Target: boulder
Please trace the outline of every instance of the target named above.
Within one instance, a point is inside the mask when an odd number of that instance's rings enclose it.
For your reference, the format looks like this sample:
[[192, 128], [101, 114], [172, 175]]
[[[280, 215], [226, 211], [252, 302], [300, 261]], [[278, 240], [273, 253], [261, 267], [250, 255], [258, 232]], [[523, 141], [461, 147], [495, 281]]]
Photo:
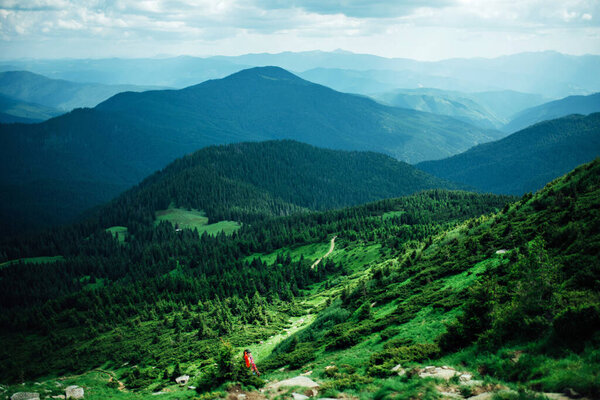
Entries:
[[73, 386], [69, 386], [65, 389], [66, 399], [73, 399], [77, 400], [85, 398], [84, 397], [84, 389], [76, 385], [71, 385]]
[[65, 395], [53, 395], [55, 396], [51, 396], [51, 398], [56, 399], [65, 399]]
[[268, 388], [274, 389], [278, 389], [280, 387], [290, 387], [297, 386], [311, 388], [318, 388], [319, 384], [309, 378], [305, 376], [298, 376], [296, 377], [271, 384]]
[[183, 375], [181, 376], [180, 376], [175, 379], [176, 383], [177, 383], [181, 386], [185, 386], [188, 382], [190, 378], [190, 376], [188, 375]]
[[462, 373], [464, 374], [460, 375], [459, 379], [461, 383], [467, 382], [471, 380], [472, 380], [472, 375], [467, 373]]
[[12, 395], [10, 399], [13, 400], [40, 400], [40, 397], [39, 393], [31, 392], [17, 392]]
[[422, 378], [430, 377], [448, 380], [456, 375], [461, 375], [457, 371], [451, 368], [446, 369], [438, 367], [429, 366], [425, 367], [424, 371], [418, 375]]

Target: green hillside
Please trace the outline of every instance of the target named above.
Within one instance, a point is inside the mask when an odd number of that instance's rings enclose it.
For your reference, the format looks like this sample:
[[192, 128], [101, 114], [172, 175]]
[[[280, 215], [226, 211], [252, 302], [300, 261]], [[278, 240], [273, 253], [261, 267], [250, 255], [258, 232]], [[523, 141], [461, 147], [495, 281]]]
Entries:
[[555, 119], [572, 114], [580, 114], [585, 115], [600, 112], [600, 92], [586, 96], [571, 96], [558, 100], [542, 104], [522, 111], [513, 116], [512, 120], [501, 129], [507, 132], [516, 132], [536, 123], [547, 120]]
[[576, 166], [600, 156], [600, 112], [588, 116], [574, 115], [537, 124], [498, 141], [477, 146], [461, 154], [443, 160], [418, 163], [418, 168], [440, 177], [474, 187], [481, 191], [519, 195], [542, 188], [547, 182], [567, 172]]
[[[600, 251], [600, 161], [596, 160], [550, 183], [538, 193], [520, 199], [440, 190], [333, 211], [304, 213], [245, 224], [234, 235], [200, 236], [187, 228], [177, 233], [170, 224], [135, 220], [139, 202], [114, 202], [102, 213], [130, 215], [126, 239], [121, 242], [95, 220], [36, 237], [15, 239], [1, 246], [2, 261], [46, 255], [63, 255], [46, 264], [11, 263], [0, 269], [0, 339], [7, 345], [0, 349], [0, 380], [9, 384], [7, 394], [28, 390], [61, 394], [66, 382], [84, 386], [90, 398], [151, 398], [153, 392], [164, 392], [164, 398], [225, 398], [236, 393], [273, 399], [291, 393], [268, 385], [304, 373], [319, 384], [319, 396], [349, 398], [440, 398], [452, 393], [466, 397], [494, 391], [504, 399], [535, 398], [535, 393], [573, 391], [593, 399], [600, 394], [598, 370]], [[240, 365], [242, 348], [251, 348], [262, 374], [259, 380]], [[173, 378], [187, 372], [196, 391], [176, 385]], [[427, 377], [445, 371], [463, 374], [447, 380]], [[227, 381], [240, 381], [244, 386], [226, 386]], [[267, 382], [265, 392], [253, 392]]]

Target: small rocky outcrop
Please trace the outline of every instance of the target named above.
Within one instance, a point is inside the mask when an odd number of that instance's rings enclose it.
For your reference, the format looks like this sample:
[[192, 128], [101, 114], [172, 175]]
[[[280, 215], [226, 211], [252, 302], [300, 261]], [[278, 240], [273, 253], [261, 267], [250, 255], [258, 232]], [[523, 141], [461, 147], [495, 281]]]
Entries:
[[281, 387], [290, 387], [297, 386], [311, 388], [318, 388], [319, 384], [309, 378], [305, 376], [298, 376], [293, 378], [285, 380], [272, 384], [267, 387], [269, 389], [277, 389]]
[[189, 382], [190, 376], [188, 375], [183, 375], [178, 377], [174, 380], [181, 386], [185, 386]]
[[84, 398], [84, 390], [83, 388], [76, 385], [71, 385], [73, 386], [68, 386], [65, 390], [66, 400], [70, 399], [79, 400]]
[[13, 400], [40, 400], [40, 395], [39, 393], [31, 392], [17, 392], [12, 395], [10, 399]]

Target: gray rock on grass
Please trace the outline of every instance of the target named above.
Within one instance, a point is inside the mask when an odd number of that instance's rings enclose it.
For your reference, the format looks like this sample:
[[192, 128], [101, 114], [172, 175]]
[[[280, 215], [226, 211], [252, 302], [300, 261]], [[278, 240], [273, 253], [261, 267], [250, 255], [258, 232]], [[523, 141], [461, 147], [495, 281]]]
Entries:
[[70, 399], [79, 400], [84, 398], [84, 390], [83, 388], [76, 385], [71, 385], [73, 386], [69, 386], [65, 389], [66, 399]]
[[40, 395], [39, 393], [31, 392], [17, 392], [12, 395], [10, 399], [13, 400], [40, 400]]

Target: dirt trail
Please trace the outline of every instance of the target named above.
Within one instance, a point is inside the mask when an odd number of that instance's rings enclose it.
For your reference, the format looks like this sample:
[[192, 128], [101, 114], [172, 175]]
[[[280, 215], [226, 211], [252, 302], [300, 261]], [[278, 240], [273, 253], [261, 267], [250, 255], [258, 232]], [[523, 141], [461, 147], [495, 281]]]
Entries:
[[313, 269], [320, 263], [322, 259], [327, 257], [331, 254], [334, 249], [335, 245], [335, 240], [337, 237], [338, 236], [334, 236], [331, 240], [330, 243], [330, 247], [327, 253], [322, 257], [318, 259], [311, 265], [311, 269]]

